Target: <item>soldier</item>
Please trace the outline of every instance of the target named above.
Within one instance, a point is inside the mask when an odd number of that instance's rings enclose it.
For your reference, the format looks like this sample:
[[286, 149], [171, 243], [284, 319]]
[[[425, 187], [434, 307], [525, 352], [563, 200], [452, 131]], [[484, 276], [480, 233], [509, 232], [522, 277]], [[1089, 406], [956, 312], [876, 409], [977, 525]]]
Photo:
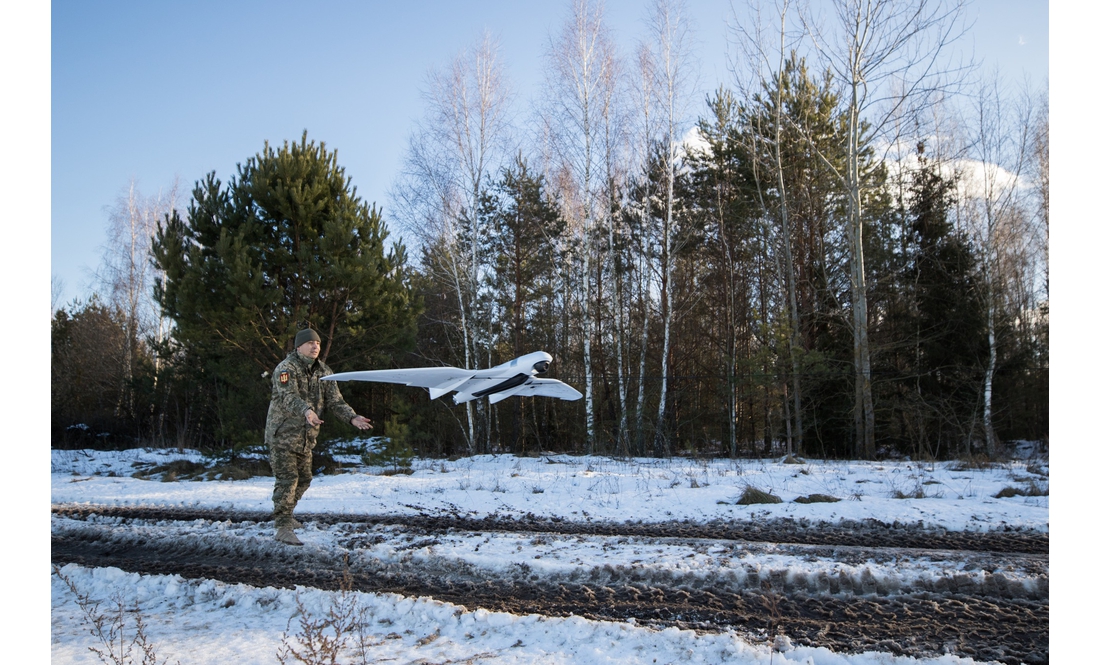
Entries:
[[357, 414], [343, 399], [336, 382], [320, 381], [321, 377], [334, 373], [329, 367], [317, 359], [320, 352], [320, 337], [314, 330], [306, 329], [296, 333], [294, 350], [276, 367], [272, 379], [272, 395], [265, 428], [265, 438], [275, 479], [273, 497], [276, 540], [291, 545], [303, 545], [292, 530], [302, 525], [293, 517], [293, 510], [311, 483], [312, 453], [322, 420], [319, 415], [326, 407], [337, 417], [362, 430], [372, 429], [371, 420]]

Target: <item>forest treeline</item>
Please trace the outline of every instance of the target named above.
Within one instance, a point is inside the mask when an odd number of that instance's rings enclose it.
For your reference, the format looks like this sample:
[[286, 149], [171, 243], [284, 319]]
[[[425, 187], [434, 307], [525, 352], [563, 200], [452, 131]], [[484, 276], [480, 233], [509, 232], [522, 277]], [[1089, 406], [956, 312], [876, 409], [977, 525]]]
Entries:
[[[185, 209], [174, 191], [153, 200], [131, 188], [116, 204], [96, 296], [56, 308], [53, 316], [52, 417], [54, 446], [165, 444], [224, 451], [261, 443], [272, 369], [288, 352], [296, 330], [309, 324], [322, 336], [322, 358], [337, 371], [442, 364], [481, 369], [539, 349], [554, 355], [550, 375], [576, 386], [585, 397], [575, 402], [536, 398], [454, 405], [418, 389], [380, 384], [341, 384], [349, 403], [422, 455], [565, 452], [635, 455], [799, 455], [841, 457], [998, 455], [1005, 441], [1046, 439], [1048, 429], [1047, 114], [1044, 94], [1013, 90], [944, 55], [965, 30], [960, 5], [862, 0], [833, 3], [833, 17], [780, 1], [734, 26], [730, 44], [737, 63], [726, 82], [702, 94], [681, 4], [658, 0], [649, 9], [650, 38], [627, 50], [614, 41], [597, 4], [577, 0], [549, 41], [540, 96], [522, 108], [512, 95], [496, 44], [489, 36], [427, 76], [424, 114], [409, 139], [405, 162], [391, 189], [392, 211], [363, 203], [330, 148], [307, 137], [262, 149], [223, 184], [213, 173], [196, 183]], [[329, 418], [328, 437], [353, 434]]]

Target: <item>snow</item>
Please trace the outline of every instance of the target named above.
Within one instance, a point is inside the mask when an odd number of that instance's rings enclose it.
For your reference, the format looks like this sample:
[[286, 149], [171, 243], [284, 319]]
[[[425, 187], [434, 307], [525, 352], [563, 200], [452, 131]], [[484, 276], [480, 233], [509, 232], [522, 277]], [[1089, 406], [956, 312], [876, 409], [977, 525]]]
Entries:
[[[363, 615], [370, 662], [427, 662], [546, 663], [775, 663], [851, 664], [914, 663], [966, 663], [974, 661], [950, 656], [919, 660], [872, 653], [851, 656], [839, 655], [820, 648], [793, 647], [783, 653], [748, 645], [734, 633], [704, 634], [673, 628], [658, 631], [623, 623], [590, 621], [579, 617], [559, 618], [462, 609], [429, 599], [411, 599], [392, 594], [348, 593], [347, 597]], [[69, 564], [60, 571], [88, 595], [111, 598], [116, 590], [124, 588], [130, 608], [137, 607], [149, 618], [149, 639], [157, 645], [157, 657], [175, 661], [221, 663], [271, 663], [288, 632], [296, 630], [298, 601], [313, 616], [323, 615], [338, 594], [302, 588], [295, 591], [183, 579], [177, 576], [136, 575], [113, 568], [88, 569]], [[54, 581], [52, 663], [96, 663], [79, 610], [64, 583]], [[200, 654], [194, 650], [194, 631], [201, 631], [203, 646]]]
[[[582, 521], [694, 521], [792, 518], [825, 521], [874, 519], [885, 523], [916, 524], [953, 531], [1017, 528], [1048, 531], [1049, 496], [994, 498], [1005, 487], [1047, 486], [1046, 467], [1022, 460], [987, 470], [962, 468], [954, 463], [818, 461], [786, 465], [772, 460], [613, 459], [601, 457], [559, 455], [524, 458], [502, 455], [466, 458], [454, 461], [416, 460], [411, 475], [379, 475], [381, 468], [365, 468], [362, 472], [316, 477], [296, 510], [303, 513], [401, 514], [437, 513], [470, 516], [534, 516]], [[162, 464], [175, 459], [201, 460], [199, 453], [161, 450], [131, 450], [114, 452], [52, 451], [52, 503], [61, 504], [181, 506], [269, 512], [272, 483], [270, 476], [230, 482], [157, 482], [130, 477], [137, 464]], [[783, 504], [735, 505], [748, 485], [779, 496]], [[843, 499], [835, 503], [794, 503], [794, 499], [816, 493]], [[894, 496], [921, 494], [927, 498], [898, 499]]]
[[[412, 475], [382, 475], [379, 467], [362, 467], [351, 473], [317, 476], [298, 508], [299, 513], [544, 517], [577, 522], [644, 522], [791, 519], [832, 522], [869, 519], [950, 531], [1031, 530], [1049, 532], [1049, 496], [993, 497], [1005, 487], [1048, 486], [1046, 462], [1022, 460], [985, 469], [966, 468], [955, 463], [819, 461], [785, 465], [774, 460], [617, 459], [560, 455], [527, 458], [499, 455], [455, 460], [414, 460]], [[269, 663], [298, 629], [300, 609], [318, 617], [337, 602], [352, 603], [362, 619], [369, 662], [572, 663], [972, 663], [953, 654], [922, 660], [882, 653], [844, 654], [775, 641], [775, 649], [730, 631], [716, 634], [671, 628], [660, 630], [635, 624], [473, 610], [427, 598], [406, 598], [399, 595], [262, 588], [69, 564], [60, 572], [104, 609], [117, 602], [139, 610], [158, 658], [189, 663]], [[627, 569], [658, 579], [707, 578], [739, 589], [775, 572], [813, 584], [844, 588], [869, 584], [888, 593], [932, 588], [948, 579], [960, 584], [1013, 586], [1020, 595], [1048, 596], [1046, 576], [1006, 566], [963, 567], [956, 561], [917, 556], [901, 561], [877, 561], [840, 547], [807, 558], [808, 546], [718, 541], [697, 542], [524, 533], [443, 533], [431, 537], [375, 526], [375, 537], [355, 552], [378, 566], [414, 566], [421, 570], [474, 569], [489, 579], [527, 575], [566, 579], [585, 571]], [[194, 451], [142, 449], [112, 452], [52, 451], [50, 492], [53, 505], [199, 507], [269, 512], [272, 479], [161, 482], [130, 477], [136, 468], [177, 459], [202, 460]], [[271, 522], [161, 522], [154, 525], [94, 515], [91, 526], [111, 524], [120, 539], [139, 538], [151, 528], [175, 538], [214, 539], [228, 547], [284, 547], [271, 540]], [[51, 575], [51, 651], [53, 663], [96, 663], [95, 642], [73, 592], [58, 575]], [[307, 522], [299, 534], [306, 550], [333, 551], [346, 535], [338, 525]], [[779, 504], [735, 505], [743, 490], [750, 485], [780, 496]], [[54, 515], [51, 521], [54, 533], [90, 528], [87, 522]], [[815, 493], [835, 496], [839, 502], [802, 504], [793, 499]], [[202, 634], [203, 649], [195, 650], [195, 634]]]

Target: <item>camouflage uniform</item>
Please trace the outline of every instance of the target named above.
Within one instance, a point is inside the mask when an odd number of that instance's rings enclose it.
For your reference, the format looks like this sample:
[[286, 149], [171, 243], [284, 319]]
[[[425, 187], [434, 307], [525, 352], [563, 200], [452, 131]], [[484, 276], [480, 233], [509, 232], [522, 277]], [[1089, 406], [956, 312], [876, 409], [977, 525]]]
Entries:
[[304, 416], [311, 408], [319, 417], [326, 407], [338, 418], [349, 423], [358, 415], [343, 399], [335, 381], [320, 381], [321, 377], [333, 374], [332, 370], [322, 362], [305, 357], [294, 350], [275, 369], [272, 379], [272, 394], [265, 430], [265, 441], [270, 453], [270, 461], [275, 477], [273, 496], [275, 527], [291, 526], [294, 508], [311, 483], [312, 454], [320, 427], [310, 426]]

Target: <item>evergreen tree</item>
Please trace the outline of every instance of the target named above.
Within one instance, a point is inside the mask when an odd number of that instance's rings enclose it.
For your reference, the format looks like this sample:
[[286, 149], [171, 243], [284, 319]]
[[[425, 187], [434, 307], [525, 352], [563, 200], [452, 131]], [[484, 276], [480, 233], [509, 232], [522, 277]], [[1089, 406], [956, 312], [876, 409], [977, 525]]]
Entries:
[[75, 301], [68, 306], [58, 309], [51, 321], [51, 406], [52, 444], [59, 447], [97, 447], [107, 444], [116, 445], [123, 439], [118, 435], [136, 435], [134, 424], [127, 410], [122, 409], [124, 398], [130, 391], [130, 378], [126, 374], [126, 329], [124, 312], [105, 303], [94, 294], [86, 303]]
[[713, 343], [706, 346], [710, 368], [722, 368], [723, 380], [716, 383], [724, 402], [716, 409], [725, 416], [720, 419], [728, 452], [732, 457], [737, 455], [738, 404], [745, 399], [738, 389], [739, 373], [746, 368], [738, 360], [747, 339], [747, 322], [750, 310], [748, 281], [744, 278], [754, 247], [752, 220], [759, 217], [758, 203], [749, 195], [751, 170], [746, 168], [745, 153], [738, 136], [738, 107], [728, 89], [720, 88], [706, 101], [711, 115], [700, 119], [697, 126], [707, 149], [690, 151], [687, 160], [692, 173], [685, 190], [693, 213], [701, 218], [698, 226], [706, 239], [700, 248], [703, 260], [700, 280], [714, 297], [700, 313], [704, 319], [703, 327], [713, 333]]
[[891, 307], [889, 344], [894, 360], [892, 389], [885, 391], [882, 408], [891, 414], [886, 434], [904, 453], [933, 457], [961, 452], [973, 429], [974, 406], [979, 403], [983, 358], [985, 353], [983, 317], [973, 248], [952, 226], [949, 213], [954, 205], [954, 181], [939, 174], [940, 169], [923, 155], [922, 145], [918, 145], [919, 166], [910, 185], [903, 234], [898, 250], [900, 273], [897, 283], [897, 307]]
[[[565, 221], [547, 191], [544, 176], [531, 172], [525, 159], [519, 154], [512, 165], [504, 170], [499, 181], [494, 182], [482, 200], [480, 212], [489, 235], [487, 249], [492, 261], [489, 285], [493, 298], [493, 309], [500, 314], [496, 357], [505, 359], [538, 350], [553, 349], [553, 316], [556, 263], [554, 255], [558, 250], [565, 227]], [[528, 448], [526, 423], [528, 419], [553, 406], [545, 401], [528, 409], [526, 400], [511, 400], [498, 406], [502, 423], [510, 423], [510, 433], [503, 436], [515, 453], [526, 453]], [[537, 418], [545, 427], [548, 418]]]
[[[702, 216], [706, 240], [692, 260], [700, 265], [713, 308], [700, 310], [701, 317], [715, 317], [702, 328], [720, 331], [709, 367], [724, 367], [725, 419], [739, 441], [761, 441], [768, 450], [777, 436], [798, 445], [799, 431], [810, 454], [849, 454], [851, 447], [851, 330], [845, 305], [849, 282], [844, 272], [843, 193], [834, 174], [843, 163], [843, 124], [829, 74], [814, 79], [803, 60], [793, 53], [784, 63], [784, 71], [765, 83], [759, 93], [741, 103], [721, 88], [709, 102], [711, 114], [698, 124], [706, 149], [692, 154], [690, 197], [694, 213]], [[783, 127], [777, 147], [775, 127], [777, 114]], [[802, 428], [799, 424], [798, 392], [801, 396]], [[784, 187], [778, 186], [781, 163]]]
[[531, 172], [523, 156], [519, 155], [512, 166], [505, 169], [500, 180], [492, 185], [489, 192], [482, 200], [480, 213], [489, 232], [488, 249], [493, 261], [490, 281], [495, 301], [495, 309], [501, 313], [502, 331], [499, 348], [501, 357], [527, 353], [545, 345], [548, 339], [526, 339], [527, 332], [538, 326], [534, 315], [545, 308], [553, 288], [554, 263], [552, 253], [556, 251], [566, 224], [546, 189], [544, 176]]
[[265, 375], [289, 352], [295, 332], [308, 325], [322, 336], [322, 361], [331, 356], [355, 369], [388, 364], [390, 354], [412, 344], [418, 307], [408, 286], [403, 245], [397, 241], [387, 253], [383, 245], [388, 233], [378, 208], [362, 204], [333, 153], [302, 135], [302, 141], [274, 150], [266, 143], [262, 152], [248, 159], [225, 188], [213, 173], [195, 186], [186, 222], [174, 213], [157, 231], [153, 259], [166, 276], [164, 286], [156, 288], [156, 300], [176, 324], [175, 335], [189, 356], [201, 359], [211, 391], [210, 405], [216, 426], [212, 435], [217, 443], [254, 443], [261, 440], [271, 383]]
[[[784, 413], [783, 431], [790, 430], [796, 446], [801, 431], [801, 451], [813, 454], [846, 454], [853, 434], [849, 418], [841, 415], [851, 412], [851, 330], [844, 304], [837, 296], [849, 291], [850, 283], [844, 272], [845, 239], [840, 224], [843, 194], [835, 175], [843, 164], [843, 124], [831, 73], [827, 69], [818, 78], [812, 75], [804, 59], [793, 52], [784, 60], [782, 73], [776, 72], [742, 108], [738, 137], [746, 172], [746, 195], [758, 201], [758, 221], [754, 239], [760, 255], [770, 257], [761, 270], [775, 274], [759, 276], [760, 319], [756, 374], [760, 377], [765, 441], [776, 413]], [[800, 381], [801, 405], [793, 399], [795, 377]], [[774, 384], [773, 375], [789, 387]], [[778, 357], [770, 358], [773, 346]], [[781, 166], [783, 187], [779, 187]], [[802, 426], [798, 427], [800, 409]]]

